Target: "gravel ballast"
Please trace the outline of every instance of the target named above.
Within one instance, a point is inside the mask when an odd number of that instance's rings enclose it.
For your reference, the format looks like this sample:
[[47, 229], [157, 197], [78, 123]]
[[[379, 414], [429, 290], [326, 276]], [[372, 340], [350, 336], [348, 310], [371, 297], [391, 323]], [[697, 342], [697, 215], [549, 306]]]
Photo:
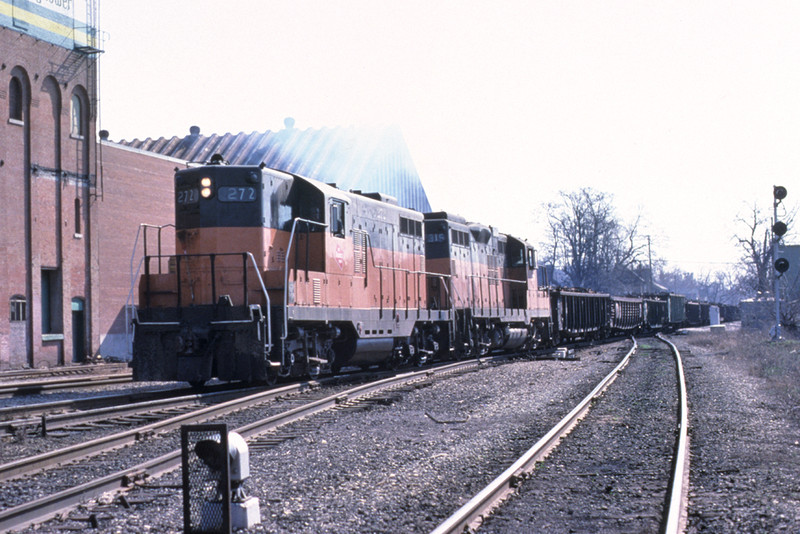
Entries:
[[[748, 350], [720, 348], [717, 343], [710, 345], [695, 343], [705, 339], [696, 334], [674, 338], [684, 355], [689, 403], [691, 456], [690, 497], [687, 533], [800, 532], [800, 425], [798, 419], [800, 412], [771, 380], [753, 375], [753, 364], [762, 357]], [[719, 340], [737, 344], [738, 332], [725, 332], [731, 339]]]
[[[440, 380], [396, 396], [388, 396], [389, 401], [361, 411], [339, 410], [334, 417], [321, 418], [315, 429], [305, 422], [303, 435], [269, 449], [251, 449], [251, 478], [247, 489], [260, 500], [262, 524], [250, 530], [256, 532], [419, 532], [431, 530], [494, 477], [562, 417], [619, 361], [631, 342], [623, 342], [580, 351], [580, 361], [515, 361]], [[180, 532], [182, 525], [181, 492], [156, 490], [143, 496], [137, 491], [128, 496], [135, 502], [154, 498], [153, 502], [101, 514], [98, 532]], [[177, 472], [157, 482], [165, 486], [180, 483]], [[87, 511], [77, 511], [73, 517], [86, 517]], [[507, 431], [509, 423], [516, 429]]]
[[[251, 476], [247, 490], [260, 500], [262, 523], [249, 532], [429, 532], [505, 468], [581, 399], [620, 359], [629, 342], [582, 350], [579, 361], [519, 361], [457, 376], [392, 396], [364, 411], [338, 410], [333, 416], [310, 420], [298, 427], [303, 434], [272, 447], [251, 449]], [[691, 466], [688, 532], [800, 532], [800, 409], [775, 390], [773, 381], [753, 375], [753, 355], [740, 347], [736, 332], [729, 331], [699, 342], [694, 333], [672, 338], [683, 352], [689, 393]], [[183, 519], [179, 471], [152, 482], [153, 487], [127, 493], [128, 509], [116, 504], [94, 505], [71, 513], [70, 518], [30, 528], [25, 532], [65, 532], [64, 528], [85, 528], [92, 513], [99, 526], [91, 532], [181, 532]], [[551, 524], [543, 532], [566, 532], [564, 525]], [[591, 490], [563, 488], [562, 492], [584, 493]], [[503, 430], [506, 423], [517, 424], [515, 431]]]
[[639, 348], [615, 381], [611, 383], [586, 416], [544, 461], [538, 465], [532, 477], [521, 484], [517, 492], [480, 527], [481, 532], [512, 534], [523, 532], [658, 532], [662, 521], [677, 433], [678, 390], [674, 357], [666, 345], [657, 340], [640, 340]]

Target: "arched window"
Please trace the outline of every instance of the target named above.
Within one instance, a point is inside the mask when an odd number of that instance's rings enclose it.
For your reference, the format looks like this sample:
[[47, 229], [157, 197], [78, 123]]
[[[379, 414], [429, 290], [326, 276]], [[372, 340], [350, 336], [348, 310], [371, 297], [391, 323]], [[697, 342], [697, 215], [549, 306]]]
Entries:
[[21, 121], [23, 120], [23, 87], [19, 78], [12, 76], [9, 87], [9, 118], [14, 120]]
[[83, 137], [85, 134], [86, 127], [85, 123], [82, 98], [77, 94], [73, 94], [71, 100], [71, 135], [79, 137]]

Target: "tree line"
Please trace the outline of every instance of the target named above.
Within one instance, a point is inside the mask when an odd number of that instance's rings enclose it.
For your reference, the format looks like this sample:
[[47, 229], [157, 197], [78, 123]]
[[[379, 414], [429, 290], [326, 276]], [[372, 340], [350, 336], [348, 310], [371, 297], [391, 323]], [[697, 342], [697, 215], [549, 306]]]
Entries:
[[[656, 293], [667, 290], [698, 299], [735, 304], [741, 299], [769, 293], [773, 282], [771, 227], [770, 219], [756, 206], [736, 219], [737, 231], [732, 237], [741, 254], [741, 262], [736, 266], [708, 274], [698, 275], [678, 269], [668, 269], [665, 262], [654, 250], [655, 246], [644, 232], [641, 215], [627, 221], [617, 214], [612, 195], [588, 187], [570, 192], [561, 192], [558, 201], [544, 205], [547, 216], [547, 240], [540, 244], [543, 263], [553, 265], [554, 284], [616, 294], [643, 293]], [[792, 221], [791, 213], [783, 221]]]

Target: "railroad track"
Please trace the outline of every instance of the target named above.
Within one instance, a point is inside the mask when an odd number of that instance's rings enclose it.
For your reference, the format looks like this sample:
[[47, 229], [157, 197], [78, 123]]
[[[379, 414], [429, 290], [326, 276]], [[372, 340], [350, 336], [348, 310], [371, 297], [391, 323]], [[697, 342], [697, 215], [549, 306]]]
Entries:
[[175, 390], [162, 390], [136, 395], [127, 394], [123, 395], [101, 397], [99, 403], [97, 398], [71, 400], [33, 405], [26, 405], [0, 410], [0, 432], [19, 437], [22, 433], [38, 435], [45, 437], [55, 431], [62, 432], [66, 430], [73, 432], [86, 431], [113, 426], [132, 426], [165, 419], [168, 417], [257, 392], [264, 388], [235, 388], [227, 387], [199, 393], [195, 392], [187, 394], [185, 389]]
[[[488, 531], [497, 532], [513, 532], [519, 529], [537, 531], [537, 524], [519, 519], [530, 511], [521, 512], [516, 507], [524, 509], [524, 496], [515, 499], [514, 506], [507, 513], [498, 507], [515, 492], [520, 485], [524, 488], [537, 485], [539, 474], [529, 481], [535, 468], [542, 471], [543, 460], [587, 414], [591, 406], [628, 365], [639, 345], [634, 341], [634, 346], [617, 366], [566, 416], [513, 464], [435, 529], [432, 533], [437, 534], [464, 532], [468, 529], [478, 529], [486, 518]], [[676, 364], [677, 387], [675, 395], [677, 400], [675, 442], [672, 456], [669, 482], [662, 484], [656, 483], [663, 491], [663, 501], [654, 503], [654, 512], [637, 512], [642, 515], [654, 514], [662, 516], [658, 519], [658, 530], [671, 534], [679, 532], [685, 522], [686, 494], [685, 482], [688, 478], [687, 443], [687, 405], [682, 366], [679, 354], [675, 346], [659, 336], [671, 348]], [[585, 478], [600, 477], [601, 473], [585, 472], [569, 475], [559, 475], [553, 486], [548, 489], [532, 490], [531, 499], [545, 500], [548, 493], [557, 493], [560, 500], [564, 494], [569, 496], [570, 490], [564, 491], [564, 485], [578, 477]], [[647, 479], [646, 484], [653, 484], [652, 479], [663, 480], [660, 473], [639, 473]], [[498, 510], [498, 515], [507, 515], [512, 520], [496, 520], [490, 516], [493, 510]], [[641, 524], [632, 527], [629, 523], [621, 529], [629, 531], [642, 528]], [[559, 464], [568, 464], [572, 458], [566, 457], [553, 462]], [[637, 476], [637, 473], [616, 473], [620, 478]], [[610, 492], [618, 491], [612, 486], [606, 486], [605, 491]], [[601, 453], [593, 449], [590, 456], [597, 456]], [[563, 524], [556, 530], [567, 530], [568, 526]], [[580, 530], [588, 526], [578, 523], [576, 527]], [[602, 529], [596, 521], [591, 528]], [[560, 505], [545, 502], [543, 507]], [[602, 512], [593, 509], [596, 516], [602, 516]], [[593, 424], [588, 421], [579, 425]], [[570, 510], [581, 507], [573, 505]], [[631, 451], [616, 451], [625, 454]], [[574, 490], [578, 493], [586, 490]]]
[[[342, 378], [331, 378], [318, 381], [291, 385], [229, 401], [156, 423], [64, 449], [0, 466], [0, 481], [13, 492], [17, 480], [24, 476], [27, 482], [34, 473], [46, 471], [48, 480], [57, 480], [62, 477], [52, 474], [50, 470], [54, 465], [72, 462], [142, 441], [150, 441], [159, 433], [158, 440], [166, 431], [178, 429], [182, 425], [207, 421], [303, 390], [318, 390], [322, 383], [335, 383]], [[101, 469], [104, 475], [79, 484], [75, 484], [34, 500], [15, 504], [0, 511], [0, 531], [17, 530], [31, 524], [41, 522], [92, 498], [108, 492], [121, 491], [180, 467], [180, 449], [175, 450], [108, 474], [108, 468]], [[366, 397], [411, 383], [448, 374], [472, 370], [495, 357], [440, 365], [423, 370], [400, 374], [337, 391], [332, 394], [302, 401], [299, 405], [231, 429], [239, 433], [246, 439], [255, 440], [255, 447], [266, 446], [272, 438], [258, 441], [256, 437], [314, 414], [335, 408], [348, 409]]]
[[0, 384], [16, 380], [40, 380], [55, 377], [82, 376], [97, 374], [110, 374], [118, 372], [127, 372], [129, 366], [124, 363], [103, 363], [101, 364], [91, 364], [64, 366], [42, 369], [19, 369], [0, 371]]
[[44, 379], [40, 380], [29, 380], [14, 382], [7, 382], [0, 385], [0, 398], [34, 394], [57, 390], [94, 387], [133, 382], [130, 370], [116, 373], [97, 375], [86, 375]]

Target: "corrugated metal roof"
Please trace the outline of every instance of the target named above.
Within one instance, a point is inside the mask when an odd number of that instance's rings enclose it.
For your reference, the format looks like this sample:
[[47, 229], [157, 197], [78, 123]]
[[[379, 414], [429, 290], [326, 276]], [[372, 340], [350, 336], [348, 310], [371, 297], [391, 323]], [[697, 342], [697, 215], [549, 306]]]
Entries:
[[401, 132], [396, 126], [370, 128], [344, 127], [303, 130], [288, 128], [276, 132], [272, 131], [204, 136], [200, 134], [199, 128], [193, 127], [189, 135], [182, 137], [121, 141], [119, 144], [192, 162], [207, 162], [213, 154], [219, 153], [232, 165], [258, 165], [263, 163], [268, 167], [305, 176], [327, 183], [335, 183], [338, 188], [345, 190], [360, 190], [364, 192], [379, 192], [396, 197], [401, 206], [424, 212], [431, 211], [427, 197]]

